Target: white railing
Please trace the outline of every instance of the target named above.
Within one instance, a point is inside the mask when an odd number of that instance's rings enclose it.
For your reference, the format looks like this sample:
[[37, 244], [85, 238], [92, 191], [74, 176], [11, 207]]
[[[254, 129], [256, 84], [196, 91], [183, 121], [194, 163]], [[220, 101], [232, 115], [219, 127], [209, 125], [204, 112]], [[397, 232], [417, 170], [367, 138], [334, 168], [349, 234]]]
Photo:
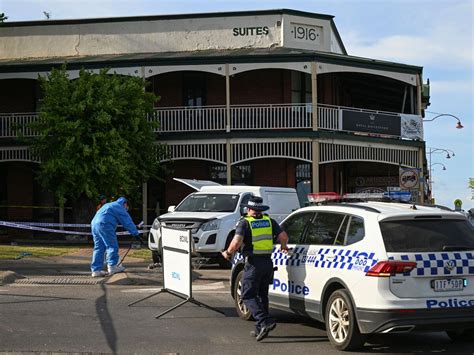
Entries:
[[270, 104], [268, 105], [231, 105], [231, 130], [271, 129], [298, 129], [311, 127], [311, 104]]
[[[312, 129], [312, 104], [268, 104], [266, 105], [230, 105], [230, 130], [234, 131], [259, 129], [272, 130], [279, 130]], [[153, 121], [157, 121], [159, 125], [155, 132], [164, 133], [172, 133], [208, 131], [225, 132], [226, 128], [226, 106], [204, 106], [202, 107], [178, 107], [156, 108], [154, 112], [149, 119]], [[37, 113], [12, 113], [10, 114], [0, 114], [0, 138], [14, 138], [19, 136], [30, 137], [37, 135], [26, 126], [40, 117]], [[318, 128], [323, 130], [342, 131], [342, 110], [348, 110], [398, 115], [398, 113], [363, 109], [348, 107], [318, 104], [317, 108], [318, 116]]]
[[318, 116], [318, 129], [336, 130], [335, 131], [341, 130], [340, 123], [341, 108], [336, 106], [318, 104], [317, 108]]
[[27, 126], [32, 122], [37, 121], [39, 115], [36, 113], [11, 113], [7, 114], [0, 114], [0, 138], [13, 138], [21, 136], [27, 137], [31, 137], [37, 135]]
[[156, 132], [175, 132], [198, 131], [224, 131], [226, 123], [226, 106], [205, 106], [203, 107], [180, 107], [158, 108], [155, 111], [151, 119], [158, 121], [159, 125]]

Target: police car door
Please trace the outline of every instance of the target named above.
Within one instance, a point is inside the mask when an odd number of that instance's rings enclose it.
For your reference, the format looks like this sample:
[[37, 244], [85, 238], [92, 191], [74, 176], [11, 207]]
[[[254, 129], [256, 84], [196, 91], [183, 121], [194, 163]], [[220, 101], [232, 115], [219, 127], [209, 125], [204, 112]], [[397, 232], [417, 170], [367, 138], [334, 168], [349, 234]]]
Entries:
[[316, 319], [322, 320], [320, 307], [321, 303], [321, 295], [327, 280], [334, 276], [337, 271], [336, 267], [337, 265], [338, 249], [343, 248], [340, 244], [343, 244], [348, 222], [350, 218], [344, 213], [322, 212], [318, 212], [309, 225], [303, 239], [303, 247], [305, 250], [305, 255], [302, 260], [303, 268], [303, 282], [308, 291], [305, 297], [305, 312], [312, 317]]
[[302, 313], [304, 310], [304, 300], [308, 293], [308, 288], [304, 286], [304, 266], [302, 260], [306, 249], [300, 243], [310, 222], [315, 216], [315, 211], [302, 211], [304, 212], [295, 213], [288, 217], [282, 224], [282, 228], [288, 233], [289, 239], [288, 247], [290, 248], [289, 254], [281, 253], [280, 244], [276, 244], [272, 256], [273, 262], [275, 269], [273, 283], [269, 289], [269, 298], [271, 303], [284, 309], [290, 309], [297, 313]]

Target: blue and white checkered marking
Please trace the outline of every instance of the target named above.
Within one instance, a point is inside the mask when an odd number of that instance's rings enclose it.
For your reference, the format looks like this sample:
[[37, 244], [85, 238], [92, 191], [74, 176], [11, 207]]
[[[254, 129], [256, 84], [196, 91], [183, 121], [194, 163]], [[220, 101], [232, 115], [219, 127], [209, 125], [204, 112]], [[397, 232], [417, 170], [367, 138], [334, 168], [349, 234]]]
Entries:
[[281, 252], [280, 246], [275, 246], [272, 253], [271, 257], [274, 265], [281, 265], [300, 266], [302, 262], [302, 257], [307, 251], [307, 247], [296, 247], [291, 249], [290, 253], [285, 253]]
[[[294, 248], [293, 248], [290, 254], [282, 253], [279, 248], [275, 247], [272, 254], [272, 259], [275, 265], [283, 265], [298, 266], [307, 264], [316, 266], [315, 267], [327, 269], [339, 269], [361, 271], [366, 272], [379, 261], [374, 252], [366, 252], [355, 250], [351, 250], [339, 248], [322, 248], [311, 251], [314, 253], [308, 254], [309, 246], [299, 246]], [[328, 259], [328, 255], [335, 258]]]
[[[315, 267], [330, 269], [339, 269], [361, 271], [366, 272], [380, 260], [376, 257], [374, 252], [369, 252], [339, 248], [322, 248], [318, 250], [318, 259], [315, 260]], [[329, 256], [336, 256], [331, 259], [326, 258]]]
[[[409, 254], [389, 253], [389, 260], [413, 261], [417, 263], [416, 276], [456, 275], [468, 275], [466, 274], [474, 275], [474, 252], [443, 252], [441, 253], [417, 253]], [[446, 266], [450, 260], [453, 268], [454, 269], [450, 270]]]

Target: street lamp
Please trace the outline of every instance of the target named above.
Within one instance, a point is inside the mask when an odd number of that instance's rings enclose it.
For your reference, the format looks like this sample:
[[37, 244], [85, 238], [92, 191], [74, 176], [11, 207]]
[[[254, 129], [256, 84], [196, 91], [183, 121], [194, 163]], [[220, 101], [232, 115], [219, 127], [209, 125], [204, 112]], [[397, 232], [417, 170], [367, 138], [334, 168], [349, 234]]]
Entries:
[[429, 165], [430, 177], [429, 182], [430, 192], [430, 196], [432, 203], [434, 198], [433, 194], [433, 190], [432, 186], [433, 180], [432, 171], [432, 167], [438, 165], [442, 166], [442, 170], [445, 171], [446, 169], [445, 165], [441, 163], [436, 162]]
[[431, 119], [423, 119], [423, 122], [426, 122], [433, 121], [439, 117], [446, 116], [455, 118], [457, 121], [456, 127], [457, 129], [461, 129], [464, 127], [461, 123], [460, 119], [454, 115], [445, 113], [437, 114], [433, 112], [425, 111], [431, 113], [432, 113], [437, 115]]

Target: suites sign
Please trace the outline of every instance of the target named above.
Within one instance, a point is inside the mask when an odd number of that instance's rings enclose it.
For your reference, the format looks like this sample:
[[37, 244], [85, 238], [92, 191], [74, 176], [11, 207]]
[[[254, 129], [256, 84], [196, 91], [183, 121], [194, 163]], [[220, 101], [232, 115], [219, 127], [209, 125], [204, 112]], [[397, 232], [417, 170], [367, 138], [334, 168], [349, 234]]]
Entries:
[[233, 36], [247, 36], [264, 35], [268, 35], [269, 33], [269, 27], [265, 26], [261, 26], [257, 27], [236, 27], [232, 28]]

